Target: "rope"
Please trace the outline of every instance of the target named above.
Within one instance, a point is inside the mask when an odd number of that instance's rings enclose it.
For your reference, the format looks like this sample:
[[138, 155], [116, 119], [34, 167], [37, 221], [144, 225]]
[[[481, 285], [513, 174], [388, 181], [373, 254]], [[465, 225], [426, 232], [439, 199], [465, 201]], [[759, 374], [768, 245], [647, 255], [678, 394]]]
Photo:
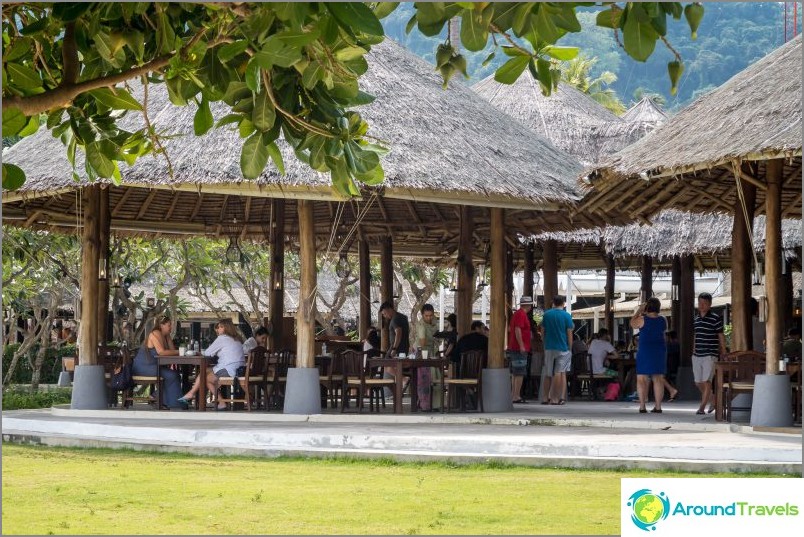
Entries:
[[754, 242], [753, 231], [749, 223], [749, 219], [747, 207], [744, 196], [743, 188], [740, 176], [740, 171], [737, 162], [733, 160], [732, 165], [735, 179], [737, 187], [737, 191], [742, 211], [751, 249], [755, 269], [758, 269], [759, 265], [758, 259]]

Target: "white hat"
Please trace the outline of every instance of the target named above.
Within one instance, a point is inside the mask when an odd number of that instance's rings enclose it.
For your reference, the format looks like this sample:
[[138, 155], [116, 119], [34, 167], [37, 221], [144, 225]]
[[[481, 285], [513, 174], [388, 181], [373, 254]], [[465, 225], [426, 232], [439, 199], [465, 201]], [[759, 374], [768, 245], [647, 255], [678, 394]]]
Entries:
[[522, 296], [519, 301], [520, 305], [532, 305], [534, 304], [533, 300], [531, 296]]

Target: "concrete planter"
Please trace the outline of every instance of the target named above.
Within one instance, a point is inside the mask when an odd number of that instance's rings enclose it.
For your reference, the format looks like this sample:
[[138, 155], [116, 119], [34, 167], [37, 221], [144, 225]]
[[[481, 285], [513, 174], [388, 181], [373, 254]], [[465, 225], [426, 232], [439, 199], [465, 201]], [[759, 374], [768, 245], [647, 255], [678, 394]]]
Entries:
[[79, 365], [75, 367], [71, 404], [71, 409], [78, 409], [89, 410], [106, 409], [108, 406], [108, 394], [105, 377], [105, 370], [103, 365]]
[[753, 399], [750, 424], [753, 428], [759, 426], [768, 427], [789, 427], [793, 425], [792, 400], [790, 377], [786, 374], [771, 375], [764, 374], [755, 376]]
[[283, 410], [284, 414], [321, 414], [321, 399], [319, 375], [319, 370], [316, 368], [290, 368], [288, 371], [285, 394], [284, 406]]
[[509, 369], [505, 368], [496, 368], [494, 369], [483, 369], [482, 376], [483, 408], [485, 413], [496, 412], [509, 412], [513, 410], [512, 396], [511, 391], [511, 375]]

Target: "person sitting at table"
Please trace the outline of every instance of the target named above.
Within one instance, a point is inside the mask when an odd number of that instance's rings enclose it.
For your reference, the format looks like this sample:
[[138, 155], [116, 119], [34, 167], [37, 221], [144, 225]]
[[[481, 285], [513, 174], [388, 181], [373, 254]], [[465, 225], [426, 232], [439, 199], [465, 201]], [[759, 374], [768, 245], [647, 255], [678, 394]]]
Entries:
[[[432, 385], [434, 381], [440, 381], [441, 370], [437, 368], [418, 367], [416, 371], [417, 377], [417, 390], [419, 410], [426, 411], [441, 407], [441, 396], [439, 391], [433, 392]], [[434, 307], [428, 303], [421, 308], [421, 319], [416, 326], [416, 343], [418, 348], [422, 353], [421, 358], [425, 350], [428, 354], [428, 358], [436, 358], [436, 351], [434, 337], [436, 330], [434, 315]]]
[[802, 360], [802, 351], [801, 330], [797, 325], [788, 330], [787, 338], [784, 340], [782, 348], [782, 354], [788, 358], [792, 362], [797, 362]]
[[367, 331], [366, 337], [363, 341], [363, 351], [366, 352], [376, 351], [379, 352], [381, 344], [381, 339], [376, 327], [370, 326]]
[[616, 351], [610, 342], [607, 328], [601, 328], [598, 333], [597, 337], [593, 339], [588, 348], [588, 352], [591, 356], [592, 374], [602, 374], [606, 373], [607, 360], [613, 358], [617, 357]]
[[667, 327], [666, 319], [660, 315], [661, 303], [658, 298], [651, 297], [641, 306], [637, 310], [630, 320], [631, 329], [640, 330], [636, 359], [637, 387], [639, 402], [639, 413], [647, 413], [646, 403], [649, 387], [648, 382], [652, 380], [654, 396], [654, 407], [650, 412], [655, 413], [662, 413], [661, 405], [664, 395], [664, 378], [667, 367], [665, 332]]
[[[214, 399], [218, 401], [218, 379], [222, 377], [229, 377], [236, 376], [238, 368], [245, 365], [242, 341], [231, 319], [220, 319], [215, 327], [217, 337], [208, 348], [203, 350], [202, 354], [207, 357], [218, 356], [218, 363], [212, 367], [212, 371], [208, 370], [206, 382], [209, 393], [214, 394]], [[198, 376], [192, 388], [178, 401], [188, 405], [200, 388], [202, 379]], [[217, 410], [222, 410], [226, 408], [226, 404], [217, 404]]]
[[267, 349], [268, 335], [268, 331], [265, 327], [261, 326], [254, 331], [253, 337], [247, 339], [242, 345], [243, 354], [246, 355], [252, 350], [259, 346]]
[[[178, 356], [178, 351], [175, 347], [170, 337], [172, 322], [170, 318], [166, 316], [157, 317], [154, 327], [148, 334], [143, 345], [139, 349], [132, 363], [132, 374], [136, 376], [157, 377], [157, 356]], [[163, 393], [159, 394], [157, 389], [157, 400], [161, 400], [161, 405], [170, 408], [181, 408], [186, 405], [179, 398], [181, 391], [179, 373], [165, 365], [158, 369], [163, 382]]]
[[446, 327], [444, 331], [436, 331], [433, 337], [437, 339], [442, 339], [444, 343], [444, 357], [449, 359], [454, 362], [459, 361], [459, 356], [455, 356], [455, 347], [458, 338], [457, 329], [457, 316], [453, 313], [446, 316]]

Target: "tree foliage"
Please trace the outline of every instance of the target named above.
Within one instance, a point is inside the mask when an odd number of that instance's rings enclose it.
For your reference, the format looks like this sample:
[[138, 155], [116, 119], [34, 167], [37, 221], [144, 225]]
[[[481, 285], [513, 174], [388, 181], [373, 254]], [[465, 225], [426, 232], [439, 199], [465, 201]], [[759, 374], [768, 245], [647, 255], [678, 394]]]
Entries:
[[594, 100], [605, 107], [616, 115], [621, 115], [625, 112], [626, 108], [616, 93], [610, 86], [617, 81], [617, 75], [609, 71], [604, 71], [594, 78], [591, 73], [592, 69], [597, 62], [597, 58], [587, 58], [583, 54], [561, 65], [562, 80], [588, 95]]
[[[285, 167], [275, 141], [281, 136], [292, 146], [297, 157], [315, 170], [329, 173], [334, 187], [344, 195], [358, 195], [357, 183], [375, 184], [384, 180], [380, 157], [385, 149], [368, 135], [369, 126], [353, 108], [371, 102], [373, 97], [361, 91], [358, 82], [368, 67], [365, 56], [385, 36], [380, 20], [397, 8], [397, 3], [332, 2], [161, 3], [143, 2], [73, 3], [20, 3], [3, 5], [3, 135], [26, 137], [43, 125], [64, 142], [68, 158], [74, 167], [76, 149], [86, 152], [83, 174], [91, 181], [101, 177], [121, 181], [120, 162], [130, 166], [142, 155], [164, 151], [142, 105], [123, 84], [130, 80], [166, 84], [172, 102], [179, 106], [195, 105], [194, 134], [200, 136], [217, 127], [236, 124], [243, 139], [240, 162], [244, 178], [258, 178], [270, 159], [281, 173]], [[470, 51], [483, 50], [490, 40], [509, 58], [495, 74], [500, 81], [511, 83], [527, 68], [548, 94], [561, 76], [549, 59], [568, 60], [578, 54], [575, 48], [555, 45], [565, 34], [582, 31], [575, 10], [592, 3], [423, 2], [414, 4], [415, 13], [407, 25], [429, 36], [438, 35], [451, 18], [460, 18], [460, 44]], [[667, 18], [679, 19], [684, 14], [694, 35], [704, 9], [698, 4], [647, 2], [607, 5], [598, 18], [598, 25], [611, 28], [630, 56], [643, 62], [666, 33]], [[446, 84], [457, 71], [466, 74], [466, 60], [455, 47], [457, 40], [449, 38], [438, 48], [438, 66]], [[3, 188], [13, 190], [25, 182], [24, 171], [15, 165], [3, 163]], [[118, 120], [127, 113], [143, 113], [145, 128], [126, 131]], [[232, 111], [215, 125], [209, 103], [223, 101]], [[667, 65], [674, 85], [682, 67], [678, 56]]]

